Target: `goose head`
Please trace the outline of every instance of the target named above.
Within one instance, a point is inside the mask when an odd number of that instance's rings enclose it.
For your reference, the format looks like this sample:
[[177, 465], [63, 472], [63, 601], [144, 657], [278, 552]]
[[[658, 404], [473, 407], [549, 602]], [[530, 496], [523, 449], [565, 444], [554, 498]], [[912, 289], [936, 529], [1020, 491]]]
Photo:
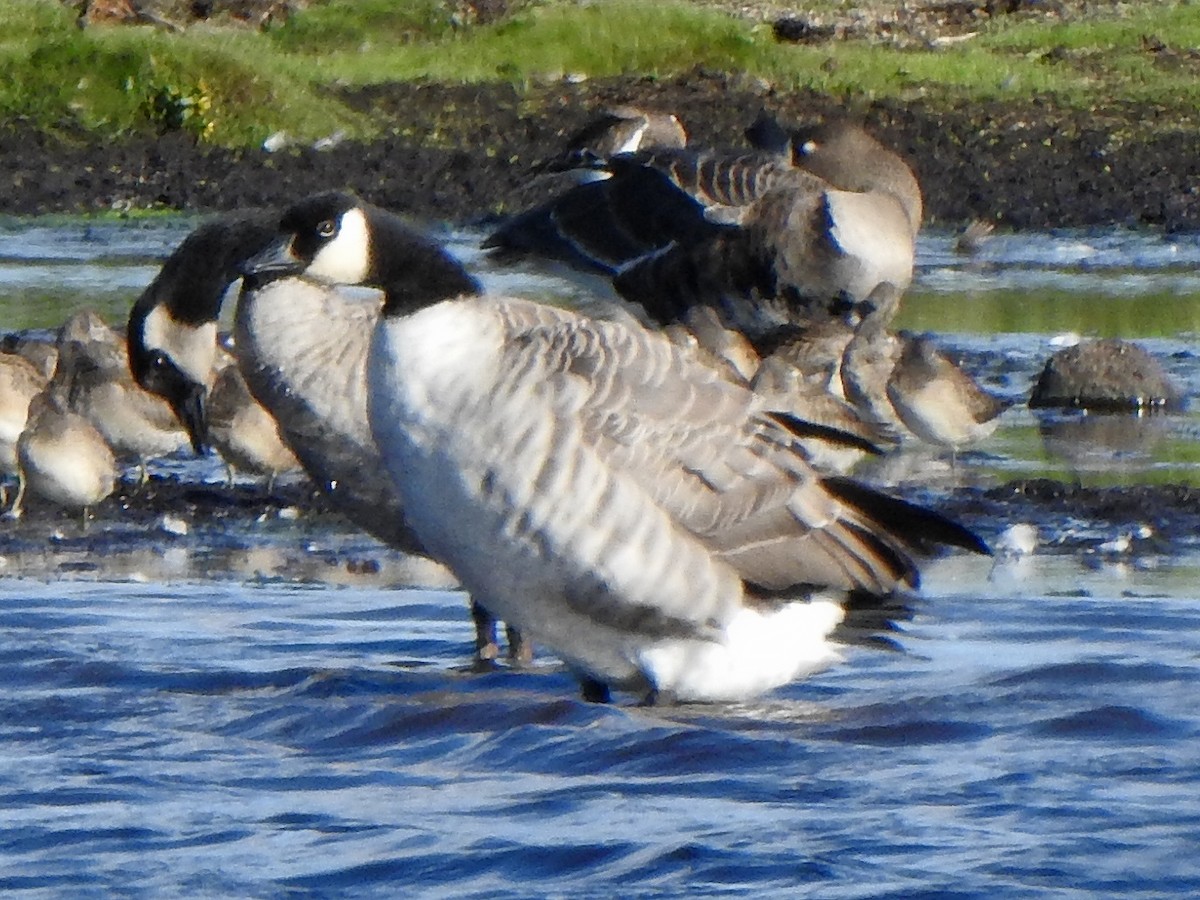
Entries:
[[345, 192], [326, 192], [303, 199], [282, 214], [277, 240], [242, 266], [247, 290], [253, 290], [269, 282], [288, 277], [300, 277], [331, 285], [360, 285], [382, 289], [385, 294], [384, 314], [401, 314], [444, 299], [481, 292], [479, 284], [440, 245], [410, 228], [397, 216]]
[[127, 345], [131, 374], [141, 387], [164, 398], [187, 429], [195, 452], [204, 453], [207, 443], [204, 405], [219, 366], [217, 326], [223, 300], [231, 284], [238, 279], [241, 261], [260, 250], [275, 236], [279, 213], [272, 211], [255, 211], [228, 216], [203, 225], [190, 234], [167, 259], [157, 275], [134, 304], [127, 325]]

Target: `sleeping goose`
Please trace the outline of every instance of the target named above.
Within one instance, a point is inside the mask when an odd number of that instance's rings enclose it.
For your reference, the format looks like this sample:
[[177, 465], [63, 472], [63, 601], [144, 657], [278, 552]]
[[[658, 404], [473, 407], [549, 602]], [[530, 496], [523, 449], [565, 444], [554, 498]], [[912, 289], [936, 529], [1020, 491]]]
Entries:
[[[380, 314], [381, 301], [377, 294], [341, 291], [292, 278], [242, 293], [235, 312], [235, 350], [239, 368], [252, 394], [276, 419], [281, 435], [311, 479], [353, 523], [390, 546], [409, 552], [424, 552], [406, 523], [395, 487], [384, 471], [367, 423], [365, 368], [368, 341]], [[133, 307], [129, 325], [130, 364], [141, 384], [171, 401], [199, 450], [208, 442], [208, 399], [218, 368], [217, 323], [227, 287], [240, 277], [241, 264], [276, 238], [279, 214], [259, 211], [222, 218], [201, 226], [180, 244]], [[478, 659], [488, 661], [499, 654], [495, 621], [480, 608], [473, 608]], [[531, 658], [532, 648], [515, 631], [509, 630], [509, 656], [520, 662]], [[455, 290], [471, 290], [475, 283], [454, 266]]]
[[303, 200], [284, 214], [280, 242], [246, 264], [256, 290], [268, 289], [273, 279], [304, 278], [315, 284], [363, 284], [384, 291], [383, 310], [372, 339], [367, 372], [368, 415], [377, 446], [405, 502], [406, 519], [428, 549], [497, 615], [551, 648], [579, 675], [588, 699], [605, 699], [612, 689], [636, 691], [649, 700], [721, 701], [753, 696], [825, 667], [839, 658], [833, 632], [845, 615], [845, 599], [884, 598], [918, 582], [914, 553], [941, 543], [986, 552], [976, 535], [932, 511], [880, 493], [851, 480], [818, 477], [793, 439], [804, 423], [772, 414], [752, 390], [726, 377], [662, 333], [627, 321], [605, 321], [515, 298], [480, 296], [442, 281], [413, 290], [414, 272], [444, 266], [440, 250], [393, 216], [343, 193], [327, 193]]
[[610, 179], [582, 185], [505, 223], [485, 240], [484, 246], [505, 254], [522, 253], [558, 259], [581, 269], [610, 275], [619, 294], [641, 305], [660, 323], [679, 321], [696, 304], [717, 308], [726, 324], [746, 334], [763, 353], [797, 336], [811, 319], [864, 300], [879, 283], [888, 282], [902, 290], [911, 282], [915, 239], [922, 215], [921, 191], [909, 166], [858, 126], [838, 122], [814, 130], [784, 153], [776, 150], [737, 154], [691, 149], [658, 149], [614, 156], [604, 165]]

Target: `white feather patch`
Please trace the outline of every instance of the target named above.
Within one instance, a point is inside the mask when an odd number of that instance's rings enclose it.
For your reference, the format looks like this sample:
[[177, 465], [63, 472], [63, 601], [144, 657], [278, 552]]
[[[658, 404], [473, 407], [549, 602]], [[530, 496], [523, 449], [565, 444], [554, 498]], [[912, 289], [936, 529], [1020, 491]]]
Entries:
[[337, 234], [316, 253], [306, 271], [307, 276], [331, 283], [352, 285], [362, 283], [369, 273], [371, 244], [368, 225], [363, 210], [354, 207], [342, 215]]
[[167, 355], [179, 369], [195, 383], [211, 387], [215, 376], [217, 356], [217, 322], [209, 322], [196, 326], [184, 324], [174, 319], [165, 305], [160, 304], [149, 311], [143, 322], [143, 342], [146, 348], [160, 351]]
[[662, 641], [640, 654], [640, 663], [658, 689], [668, 691], [682, 701], [732, 701], [752, 697], [801, 677], [821, 670], [841, 660], [838, 646], [827, 638], [845, 616], [841, 605], [830, 600], [791, 603], [776, 611], [741, 610], [727, 623], [720, 641], [684, 640]]

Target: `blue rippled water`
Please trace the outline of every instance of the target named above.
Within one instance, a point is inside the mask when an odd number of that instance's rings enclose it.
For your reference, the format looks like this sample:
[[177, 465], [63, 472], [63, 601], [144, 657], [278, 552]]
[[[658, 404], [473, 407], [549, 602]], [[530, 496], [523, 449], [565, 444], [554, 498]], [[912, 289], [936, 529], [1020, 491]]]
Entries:
[[7, 580], [0, 587], [0, 805], [0, 892], [45, 897], [513, 896], [783, 896], [860, 897], [1193, 896], [1200, 892], [1200, 614], [1194, 590], [1200, 570], [1180, 562], [1136, 575], [1056, 557], [1034, 557], [1012, 572], [957, 557], [930, 569], [925, 598], [894, 651], [854, 650], [845, 664], [752, 705], [656, 709], [584, 704], [567, 674], [545, 659], [533, 672], [463, 670], [471, 648], [463, 597], [455, 592], [215, 583], [155, 585]]

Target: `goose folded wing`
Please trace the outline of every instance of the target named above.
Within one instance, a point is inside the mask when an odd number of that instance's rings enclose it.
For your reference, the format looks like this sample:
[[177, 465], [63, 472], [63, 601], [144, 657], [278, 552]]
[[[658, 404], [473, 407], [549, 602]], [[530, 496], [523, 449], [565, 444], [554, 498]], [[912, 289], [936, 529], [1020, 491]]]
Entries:
[[[555, 321], [543, 320], [511, 344], [525, 359], [512, 361], [518, 368], [529, 364], [528, 354], [536, 354], [544, 383], [559, 404], [558, 415], [573, 418], [587, 447], [621, 478], [628, 479], [716, 557], [723, 559], [752, 591], [778, 592], [802, 586], [823, 586], [883, 593], [901, 584], [915, 584], [916, 572], [905, 531], [893, 526], [922, 524], [921, 508], [903, 504], [907, 517], [899, 515], [896, 501], [867, 489], [833, 491], [810, 467], [790, 431], [759, 408], [756, 396], [698, 361], [687, 349], [675, 346], [656, 333], [565, 315]], [[930, 543], [961, 535], [949, 529]]]

